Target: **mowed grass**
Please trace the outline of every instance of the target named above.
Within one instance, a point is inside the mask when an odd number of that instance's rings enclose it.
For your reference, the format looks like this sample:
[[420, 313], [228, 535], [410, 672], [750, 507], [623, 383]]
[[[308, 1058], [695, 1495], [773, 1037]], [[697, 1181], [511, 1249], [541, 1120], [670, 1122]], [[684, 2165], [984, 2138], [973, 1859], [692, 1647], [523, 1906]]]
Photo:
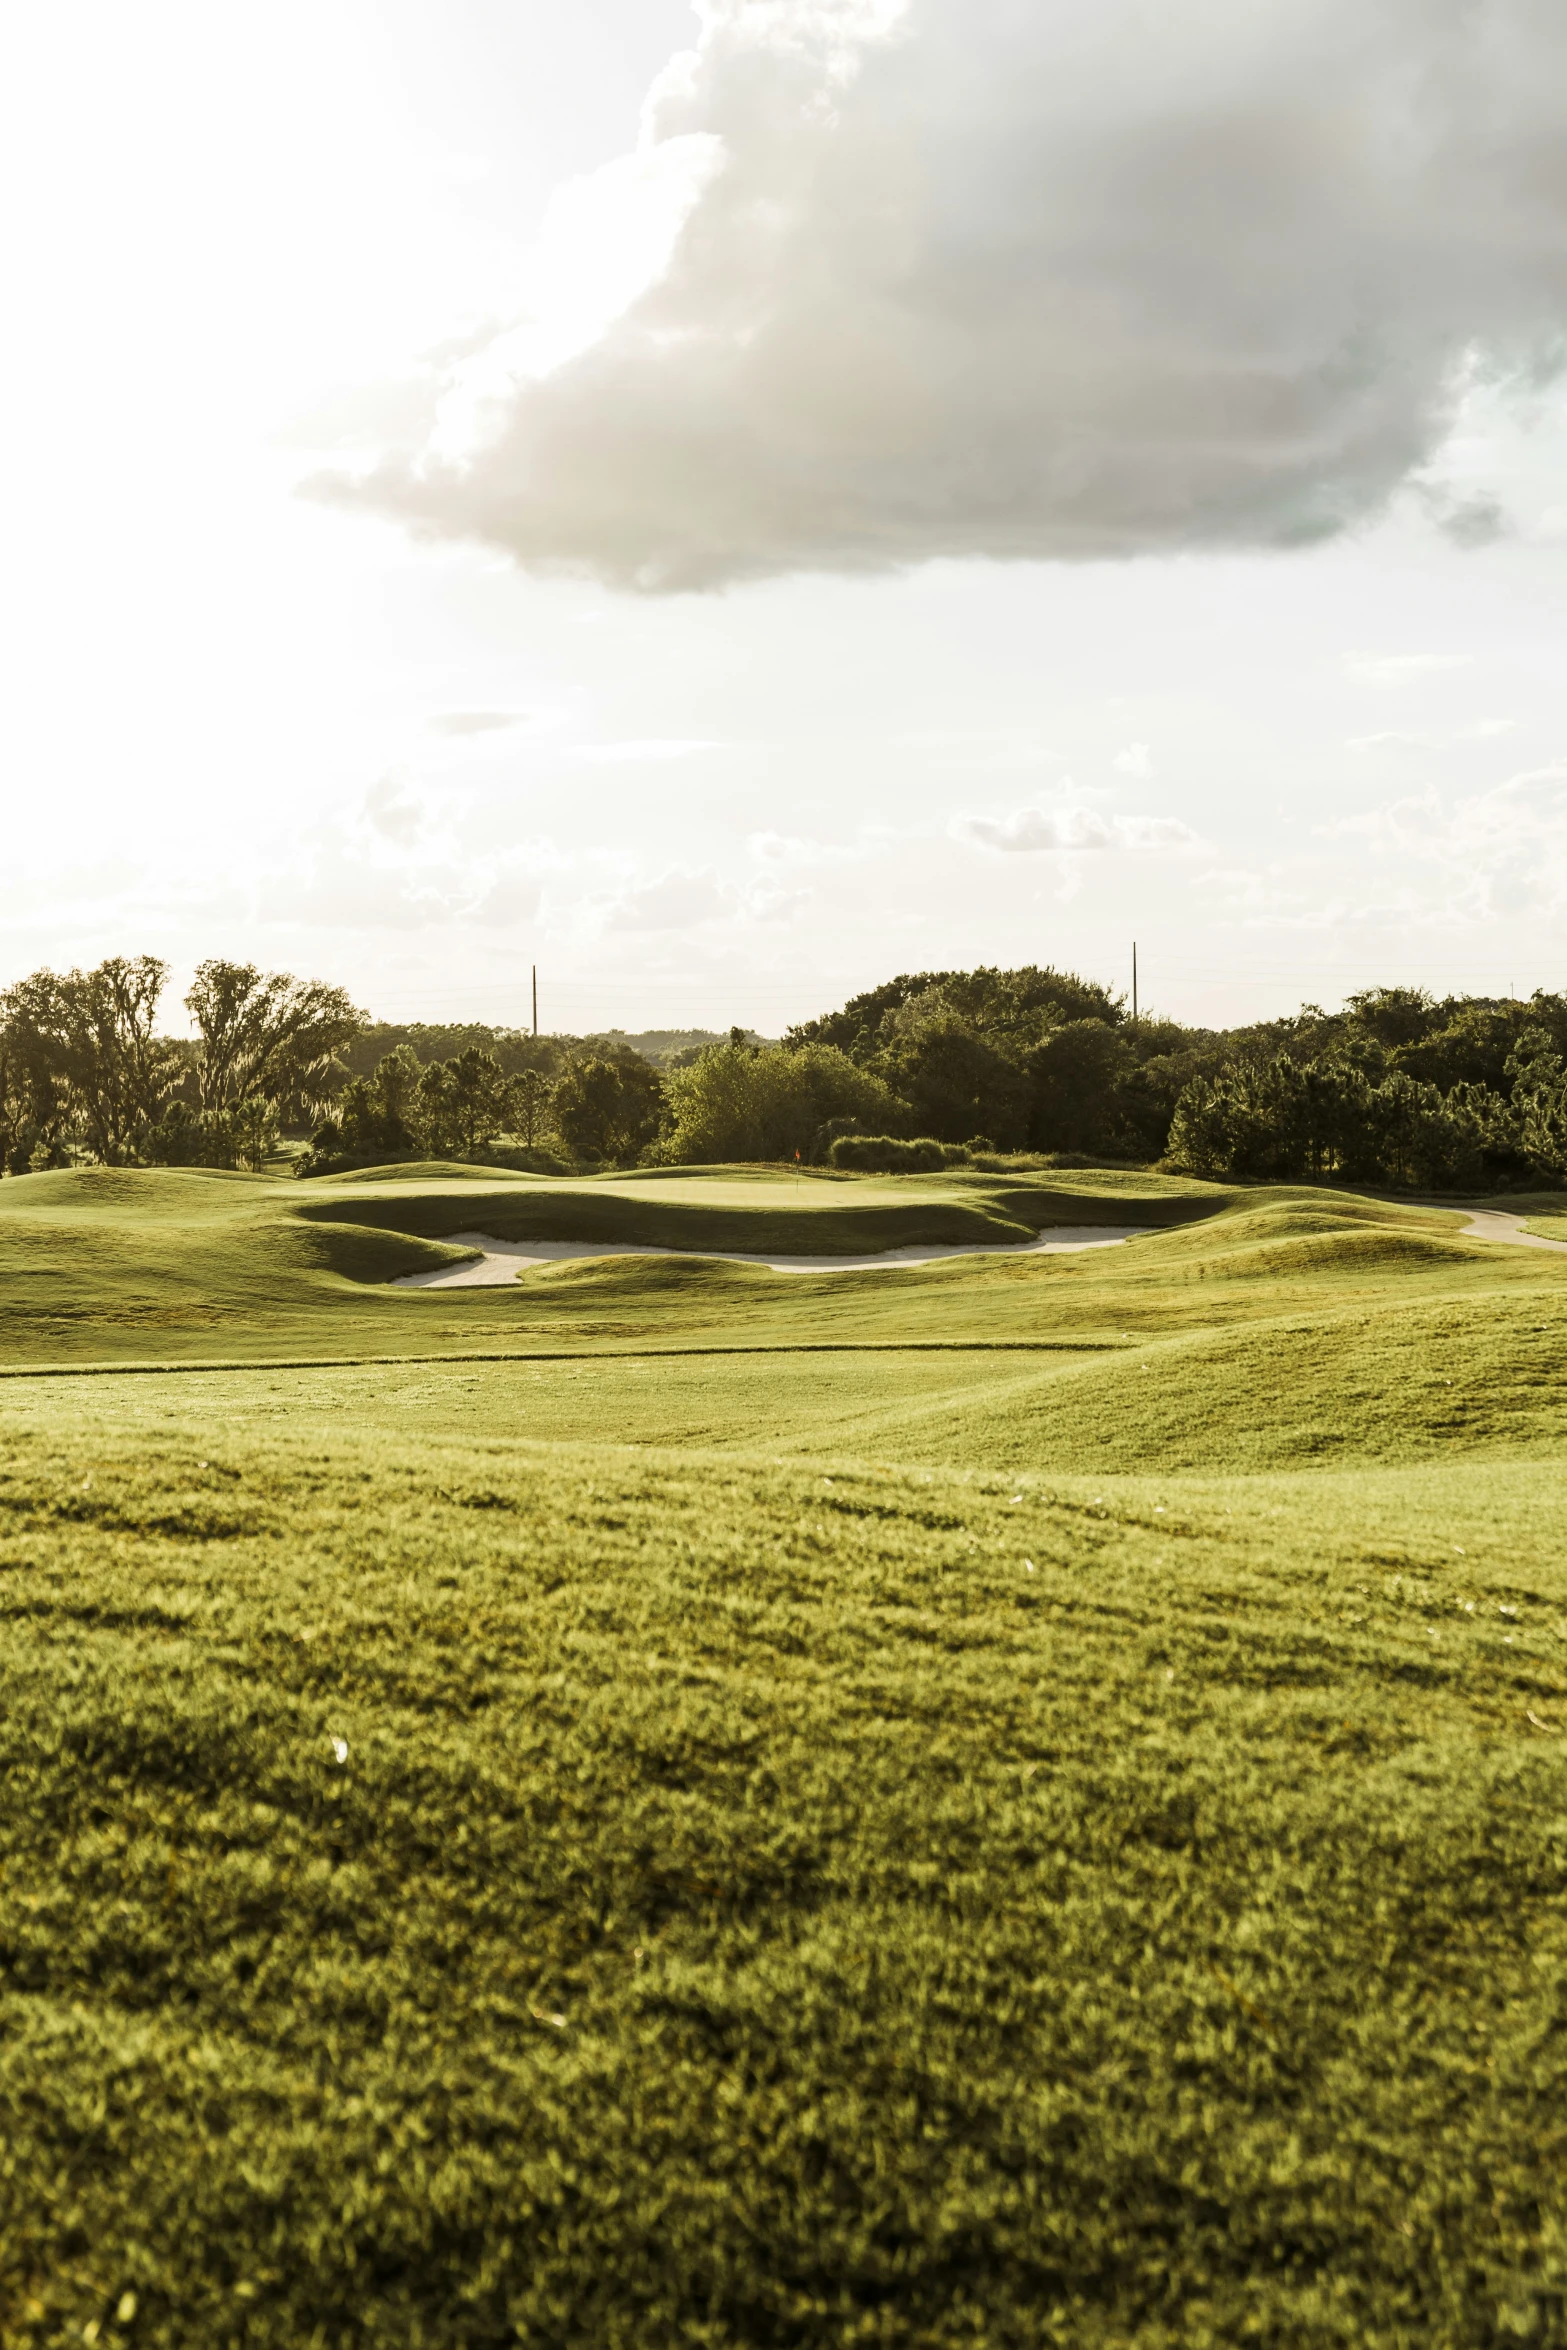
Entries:
[[[449, 1236], [474, 1229], [505, 1239], [539, 1238], [833, 1256], [915, 1245], [1009, 1248], [1051, 1224], [1171, 1223], [1212, 1213], [1230, 1197], [1222, 1189], [1149, 1177], [1007, 1178], [972, 1175], [904, 1180], [816, 1175], [559, 1180], [403, 1170], [394, 1179], [308, 1182], [204, 1171], [90, 1169], [24, 1177], [0, 1183], [0, 1332], [7, 1362], [57, 1363], [458, 1352], [476, 1302], [488, 1309], [478, 1319], [571, 1332], [587, 1300], [568, 1286], [453, 1297], [390, 1287], [398, 1277], [456, 1263], [469, 1253]], [[746, 1275], [746, 1267], [671, 1266], [651, 1258], [617, 1294], [617, 1316], [648, 1336], [689, 1329], [695, 1275]], [[766, 1274], [779, 1336], [789, 1336], [814, 1300], [786, 1296]], [[976, 1324], [970, 1302], [947, 1298], [947, 1318]], [[733, 1296], [719, 1297], [717, 1322], [732, 1318]]]
[[0, 1889], [0, 2305], [7, 2342], [540, 2343], [1468, 2344], [1555, 2335], [1564, 2320], [1562, 1971], [1567, 1961], [1567, 1595], [1559, 1476], [1525, 1468], [1386, 1472], [1336, 1479], [1028, 1481], [547, 1448], [432, 1446], [233, 1429], [210, 1449], [55, 1424], [7, 1433], [0, 1490], [5, 1801]]
[[601, 1343], [514, 1359], [92, 1377], [67, 1382], [33, 1377], [0, 1380], [0, 1429], [69, 1386], [74, 1421], [168, 1431], [212, 1419], [361, 1426], [390, 1433], [620, 1444], [941, 1465], [1074, 1470], [1259, 1470], [1311, 1462], [1362, 1465], [1445, 1459], [1457, 1446], [1470, 1455], [1523, 1460], [1567, 1456], [1567, 1273], [1527, 1288], [1400, 1306], [1395, 1300], [1196, 1335], [968, 1346], [738, 1346], [732, 1351], [610, 1348]]
[[[325, 1188], [210, 1177], [25, 1178], [0, 1194], [0, 2330], [4, 2350], [82, 2343], [481, 2346], [1183, 2350], [1230, 2343], [1461, 2350], [1567, 2333], [1563, 1971], [1567, 1955], [1567, 1258], [1467, 1241], [1453, 1212], [1300, 1189], [1204, 1193], [1133, 1176], [1042, 1178], [1025, 1208], [995, 1192], [820, 1184], [714, 1175], [715, 1215], [830, 1216], [852, 1250], [858, 1213], [1160, 1224], [1125, 1249], [815, 1277], [645, 1256], [557, 1266], [496, 1292], [387, 1291], [494, 1193], [639, 1222], [660, 1182], [560, 1188], [407, 1170], [328, 1194], [403, 1228], [295, 1212]], [[705, 1178], [663, 1179], [669, 1213], [699, 1214]]]
[[[1295, 1192], [1265, 1192], [1123, 1247], [1058, 1258], [960, 1258], [916, 1268], [803, 1276], [672, 1257], [593, 1260], [549, 1266], [500, 1290], [394, 1293], [405, 1319], [398, 1361], [286, 1360], [267, 1370], [209, 1367], [82, 1378], [70, 1404], [78, 1418], [177, 1428], [193, 1413], [289, 1421], [297, 1415], [392, 1432], [634, 1444], [1016, 1468], [1229, 1470], [1443, 1458], [1451, 1449], [1528, 1459], [1567, 1440], [1567, 1258], [1462, 1238], [1454, 1213]], [[0, 1419], [52, 1394], [54, 1382], [24, 1373], [0, 1381]], [[347, 1282], [343, 1344], [362, 1326]]]

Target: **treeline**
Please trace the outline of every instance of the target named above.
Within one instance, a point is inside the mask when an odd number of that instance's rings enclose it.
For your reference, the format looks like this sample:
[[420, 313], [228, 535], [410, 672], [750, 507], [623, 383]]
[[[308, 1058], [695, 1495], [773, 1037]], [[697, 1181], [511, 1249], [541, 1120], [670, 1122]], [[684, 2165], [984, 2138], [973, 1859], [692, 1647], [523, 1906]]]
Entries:
[[200, 964], [185, 1002], [196, 1033], [187, 1039], [160, 1035], [156, 1023], [169, 974], [157, 957], [111, 957], [90, 971], [39, 971], [0, 993], [0, 1161], [11, 1175], [88, 1160], [111, 1166], [144, 1163], [258, 1166], [276, 1150], [281, 1125], [313, 1116], [331, 1091], [340, 1051], [364, 1025], [364, 1017], [340, 988], [216, 959]]
[[556, 1073], [572, 1053], [589, 1044], [602, 1045], [614, 1052], [629, 1051], [658, 1068], [685, 1065], [705, 1046], [720, 1041], [720, 1032], [705, 1029], [651, 1030], [634, 1033], [612, 1030], [587, 1038], [532, 1034], [530, 1030], [477, 1023], [435, 1023], [370, 1021], [343, 1051], [342, 1062], [349, 1076], [370, 1077], [387, 1054], [406, 1044], [423, 1064], [457, 1059], [467, 1050], [491, 1052], [503, 1074], [511, 1076], [531, 1070]]
[[1389, 989], [1358, 994], [1336, 1015], [1309, 1006], [1297, 1018], [1223, 1039], [1224, 1050], [1193, 1076], [1175, 1104], [1166, 1150], [1170, 1164], [1198, 1174], [1269, 1178], [1337, 1179], [1409, 1189], [1497, 1188], [1517, 1183], [1556, 1186], [1567, 1178], [1567, 999], [1538, 991], [1530, 1000], [1434, 998], [1420, 990]]
[[1128, 1015], [1124, 1000], [1072, 974], [1034, 968], [905, 975], [790, 1033], [776, 1054], [711, 1047], [686, 1074], [667, 1080], [666, 1152], [677, 1158], [822, 1157], [847, 1165], [911, 1165], [910, 1140], [925, 1137], [931, 1166], [962, 1145], [972, 1154], [1033, 1154], [1155, 1164], [1213, 1177], [1337, 1180], [1406, 1189], [1459, 1189], [1567, 1182], [1567, 999], [1538, 991], [1528, 999], [1437, 997], [1413, 987], [1362, 990], [1334, 1013], [1313, 1005], [1288, 1018], [1223, 1032]]
[[193, 1034], [170, 1038], [158, 1028], [168, 969], [154, 957], [111, 958], [90, 971], [37, 972], [0, 993], [0, 1159], [9, 1173], [87, 1162], [263, 1167], [286, 1149], [303, 1175], [421, 1157], [538, 1167], [776, 1161], [914, 1169], [982, 1155], [1157, 1163], [1208, 1176], [1335, 1180], [1423, 1190], [1567, 1181], [1567, 998], [1440, 998], [1406, 988], [1363, 991], [1334, 1013], [1310, 1005], [1289, 1019], [1221, 1032], [1128, 1015], [1125, 1001], [1093, 982], [1048, 968], [905, 974], [769, 1044], [747, 1032], [655, 1031], [576, 1038], [495, 1027], [373, 1023], [339, 987], [217, 959], [202, 963], [184, 1000]]

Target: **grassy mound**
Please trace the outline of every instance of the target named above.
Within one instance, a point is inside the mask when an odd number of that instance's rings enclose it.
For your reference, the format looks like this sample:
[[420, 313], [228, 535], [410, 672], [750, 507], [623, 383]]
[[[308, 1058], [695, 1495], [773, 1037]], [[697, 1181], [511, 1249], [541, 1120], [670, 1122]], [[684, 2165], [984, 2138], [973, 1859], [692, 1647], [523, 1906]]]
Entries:
[[333, 1187], [403, 1183], [428, 1184], [432, 1182], [480, 1182], [492, 1185], [510, 1180], [524, 1182], [538, 1179], [502, 1168], [457, 1161], [411, 1160], [375, 1166], [342, 1170], [331, 1176], [315, 1179], [317, 1189], [329, 1184]]
[[[339, 1187], [191, 1174], [29, 1176], [0, 1192], [0, 2350], [95, 2344], [759, 2350], [1214, 2350], [1220, 2345], [1449, 2350], [1567, 2333], [1559, 1986], [1567, 1956], [1566, 1259], [1462, 1240], [1460, 1215], [1291, 1187], [1224, 1192], [1119, 1173], [886, 1180], [715, 1170], [570, 1184], [401, 1170]], [[390, 1274], [448, 1259], [445, 1235], [547, 1205], [623, 1236], [789, 1233], [764, 1245], [838, 1254], [930, 1218], [1017, 1237], [1049, 1222], [1167, 1225], [1122, 1249], [799, 1276], [674, 1256], [559, 1264], [498, 1291], [390, 1290]]]
[[1567, 1727], [1560, 1486], [1536, 1474], [1361, 1481], [1344, 1511], [1303, 1510], [1291, 1482], [1113, 1487], [585, 1455], [207, 1438], [212, 1450], [84, 1440], [44, 1426], [5, 1454], [0, 1969], [0, 2309], [9, 2342], [296, 2343], [1113, 2343], [1468, 2344], [1553, 2331], [1564, 2308], [1556, 2155], [1565, 2074], [1556, 1989], [1567, 1955]]
[[1466, 1303], [1419, 1300], [1252, 1326], [1108, 1354], [1096, 1349], [969, 1380], [966, 1391], [905, 1407], [893, 1394], [859, 1438], [890, 1458], [970, 1459], [1029, 1468], [1258, 1470], [1306, 1463], [1416, 1461], [1445, 1454], [1567, 1452], [1567, 1391], [1562, 1380], [1567, 1288], [1550, 1297], [1525, 1292]]
[[933, 1188], [877, 1197], [874, 1191], [822, 1186], [804, 1179], [778, 1179], [769, 1185], [669, 1183], [646, 1186], [629, 1179], [613, 1183], [515, 1185], [504, 1193], [469, 1184], [457, 1195], [439, 1187], [360, 1188], [348, 1201], [312, 1193], [299, 1211], [321, 1221], [340, 1220], [436, 1238], [471, 1229], [501, 1239], [606, 1242], [674, 1249], [733, 1250], [743, 1254], [789, 1253], [843, 1255], [922, 1245], [1008, 1246], [1029, 1240], [1037, 1229], [980, 1192], [971, 1199]]

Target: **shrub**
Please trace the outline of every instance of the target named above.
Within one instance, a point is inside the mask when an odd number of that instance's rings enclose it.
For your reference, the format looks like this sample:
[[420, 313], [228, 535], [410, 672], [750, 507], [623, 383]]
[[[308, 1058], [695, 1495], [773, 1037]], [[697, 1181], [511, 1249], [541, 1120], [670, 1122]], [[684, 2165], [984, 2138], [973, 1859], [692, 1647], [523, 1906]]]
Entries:
[[840, 1135], [830, 1146], [830, 1163], [836, 1168], [862, 1172], [889, 1173], [926, 1173], [969, 1163], [969, 1151], [965, 1145], [946, 1143], [928, 1137], [906, 1140], [889, 1135]]

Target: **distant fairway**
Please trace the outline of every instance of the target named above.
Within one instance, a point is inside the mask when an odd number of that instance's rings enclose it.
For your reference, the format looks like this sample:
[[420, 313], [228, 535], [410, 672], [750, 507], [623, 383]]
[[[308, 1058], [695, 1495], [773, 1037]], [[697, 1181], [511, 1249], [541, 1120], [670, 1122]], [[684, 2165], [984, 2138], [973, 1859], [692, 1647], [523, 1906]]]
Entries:
[[[478, 2345], [1270, 2346], [1543, 2344], [1567, 2330], [1561, 1987], [1567, 1958], [1567, 1257], [1464, 1238], [1462, 1213], [1299, 1188], [1241, 1189], [1118, 1175], [872, 1179], [720, 1172], [573, 1184], [408, 1170], [329, 1183], [98, 1171], [0, 1184], [0, 2342]], [[460, 1231], [846, 1255], [926, 1239], [979, 1246], [1092, 1223], [1163, 1227], [1123, 1249], [812, 1276], [663, 1256], [580, 1260], [481, 1292], [394, 1290]], [[1508, 1201], [1550, 1237], [1559, 1200]]]

